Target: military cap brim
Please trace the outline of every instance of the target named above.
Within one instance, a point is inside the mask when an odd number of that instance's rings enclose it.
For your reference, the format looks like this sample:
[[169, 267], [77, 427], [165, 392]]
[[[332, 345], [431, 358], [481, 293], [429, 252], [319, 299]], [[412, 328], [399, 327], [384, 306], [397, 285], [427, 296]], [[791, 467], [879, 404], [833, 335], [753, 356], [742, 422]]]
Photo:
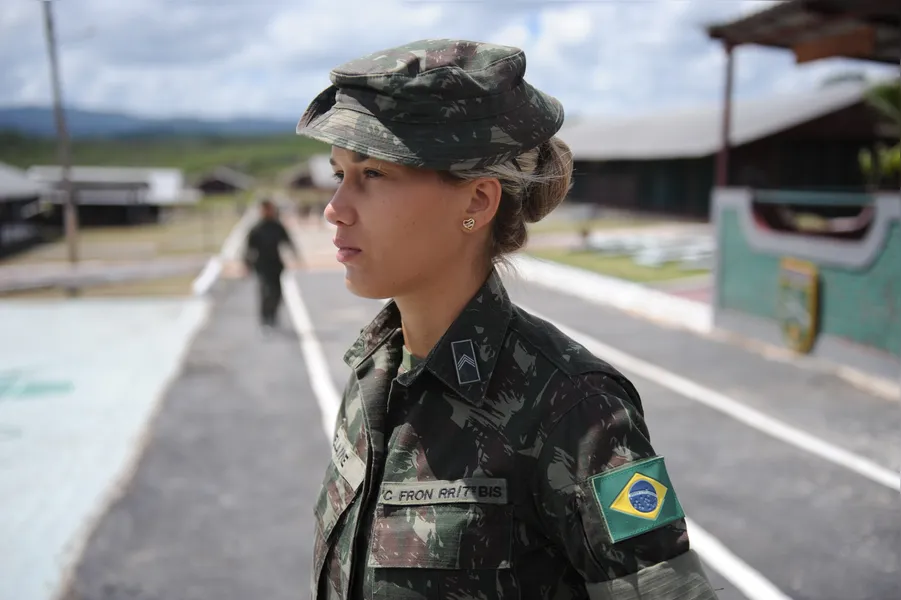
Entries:
[[409, 166], [442, 170], [457, 170], [483, 167], [507, 161], [551, 138], [563, 125], [564, 109], [558, 100], [524, 81], [525, 55], [519, 48], [458, 40], [421, 40], [407, 45], [374, 53], [339, 66], [329, 73], [332, 84], [318, 95], [306, 109], [296, 128], [298, 134], [375, 158]]

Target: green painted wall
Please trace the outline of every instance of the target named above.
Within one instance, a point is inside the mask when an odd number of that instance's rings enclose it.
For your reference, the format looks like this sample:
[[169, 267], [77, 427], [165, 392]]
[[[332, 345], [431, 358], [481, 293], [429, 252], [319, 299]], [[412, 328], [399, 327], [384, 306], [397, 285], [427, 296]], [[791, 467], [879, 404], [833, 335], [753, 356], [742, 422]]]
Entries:
[[[901, 356], [901, 223], [894, 221], [882, 252], [874, 262], [861, 270], [854, 271], [842, 268], [820, 265], [821, 294], [820, 301], [820, 333], [844, 338]], [[770, 319], [775, 319], [780, 255], [754, 251], [746, 241], [735, 210], [725, 209], [722, 214], [718, 240], [721, 264], [721, 273], [717, 291], [721, 307], [735, 310]]]

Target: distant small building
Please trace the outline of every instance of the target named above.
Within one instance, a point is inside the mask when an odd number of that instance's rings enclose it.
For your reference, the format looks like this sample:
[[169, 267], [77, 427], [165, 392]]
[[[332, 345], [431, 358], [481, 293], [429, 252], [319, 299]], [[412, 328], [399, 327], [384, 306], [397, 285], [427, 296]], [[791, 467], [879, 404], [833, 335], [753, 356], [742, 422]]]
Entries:
[[309, 157], [306, 161], [287, 171], [284, 176], [284, 183], [289, 189], [300, 190], [314, 190], [332, 192], [338, 187], [330, 161], [330, 156], [326, 154], [320, 154]]
[[292, 196], [298, 201], [301, 214], [307, 216], [315, 214], [320, 215], [338, 187], [338, 183], [334, 176], [334, 171], [330, 163], [330, 156], [326, 154], [318, 154], [310, 157], [302, 163], [284, 173], [282, 179], [282, 184], [292, 192]]
[[255, 180], [250, 176], [228, 167], [223, 166], [215, 169], [199, 178], [194, 186], [197, 189], [204, 195], [227, 194], [232, 194], [246, 192], [252, 189], [255, 184]]
[[[693, 109], [668, 111], [638, 118], [584, 118], [563, 128], [560, 135], [573, 150], [574, 176], [571, 200], [624, 210], [707, 219], [716, 176], [716, 157], [721, 147], [722, 111], [717, 105]], [[749, 186], [766, 188], [845, 191], [862, 190], [866, 184], [858, 166], [857, 151], [881, 141], [891, 144], [898, 136], [864, 100], [865, 84], [850, 82], [836, 83], [804, 92], [734, 102], [732, 109], [728, 181], [731, 186]]]
[[[165, 209], [180, 205], [197, 203], [201, 195], [198, 190], [185, 187], [184, 175], [180, 169], [158, 168], [107, 167], [76, 166], [70, 169], [70, 179], [80, 223], [85, 225], [100, 224], [130, 224], [158, 220]], [[33, 166], [26, 172], [29, 179], [62, 192], [61, 169], [57, 166]], [[53, 201], [55, 219], [62, 220], [63, 194], [58, 194]]]
[[27, 248], [41, 241], [43, 237], [40, 217], [45, 213], [52, 190], [28, 179], [24, 171], [0, 162], [0, 257], [4, 257]]

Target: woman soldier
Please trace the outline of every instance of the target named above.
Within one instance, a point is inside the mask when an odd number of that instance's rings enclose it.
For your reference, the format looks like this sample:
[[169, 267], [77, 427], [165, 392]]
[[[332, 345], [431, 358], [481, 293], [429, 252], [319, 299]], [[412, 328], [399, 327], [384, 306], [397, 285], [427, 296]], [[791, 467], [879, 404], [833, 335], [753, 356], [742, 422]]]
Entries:
[[317, 96], [302, 116], [296, 132], [332, 145], [331, 161], [340, 184], [324, 214], [336, 228], [337, 259], [346, 267], [345, 286], [362, 298], [392, 299], [365, 329], [344, 357], [352, 372], [340, 406], [322, 491], [316, 504], [312, 594], [314, 598], [389, 599], [715, 599], [697, 555], [689, 547], [683, 511], [661, 458], [652, 449], [639, 395], [629, 380], [553, 327], [512, 304], [495, 268], [499, 261], [525, 244], [528, 224], [550, 213], [569, 191], [572, 166], [568, 146], [554, 136], [564, 122], [561, 103], [523, 81], [526, 59], [518, 48], [458, 40], [423, 40], [356, 59], [330, 71], [331, 86]]

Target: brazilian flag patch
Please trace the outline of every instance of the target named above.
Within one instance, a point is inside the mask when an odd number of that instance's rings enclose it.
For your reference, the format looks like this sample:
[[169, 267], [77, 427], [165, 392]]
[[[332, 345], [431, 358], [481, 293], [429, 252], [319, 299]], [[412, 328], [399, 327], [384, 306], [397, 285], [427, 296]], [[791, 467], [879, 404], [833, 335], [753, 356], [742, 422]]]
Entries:
[[633, 462], [589, 478], [589, 482], [593, 491], [613, 544], [628, 539], [685, 517], [684, 512], [672, 487], [662, 455]]

